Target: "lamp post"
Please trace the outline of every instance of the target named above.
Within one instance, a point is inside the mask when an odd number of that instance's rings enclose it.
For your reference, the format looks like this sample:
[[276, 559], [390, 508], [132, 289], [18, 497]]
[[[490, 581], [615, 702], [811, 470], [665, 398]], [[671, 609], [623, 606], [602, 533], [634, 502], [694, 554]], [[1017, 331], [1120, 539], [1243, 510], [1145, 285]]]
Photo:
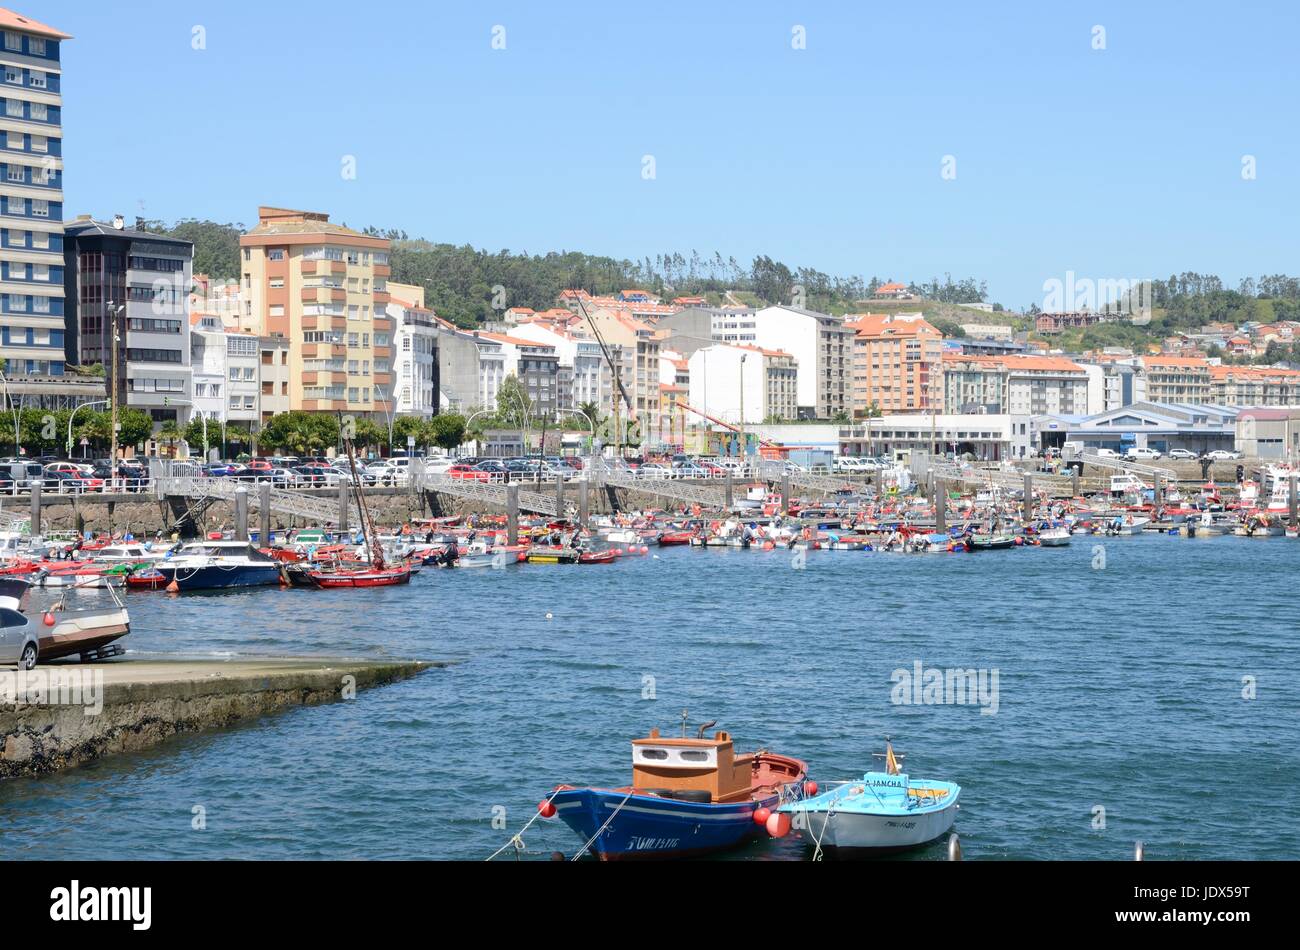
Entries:
[[747, 443], [745, 430], [744, 394], [745, 382], [744, 377], [745, 365], [748, 355], [747, 353], [742, 353], [740, 360], [739, 387], [739, 453], [740, 461], [744, 464], [747, 458]]
[[83, 408], [99, 405], [106, 405], [110, 400], [102, 400], [84, 403], [75, 407], [69, 417], [67, 431], [66, 446], [68, 457], [71, 458], [72, 448], [72, 427], [76, 412]]
[[0, 370], [0, 383], [3, 387], [4, 401], [12, 411], [14, 423], [14, 434], [15, 458], [21, 454], [19, 427], [19, 409], [10, 396], [7, 383], [7, 378], [4, 373]]
[[111, 413], [111, 443], [109, 461], [109, 474], [110, 482], [117, 477], [118, 437], [118, 389], [117, 380], [118, 352], [120, 340], [117, 327], [117, 318], [126, 308], [125, 304], [115, 307], [113, 301], [107, 301], [107, 308], [109, 319], [109, 334], [112, 352], [109, 402]]

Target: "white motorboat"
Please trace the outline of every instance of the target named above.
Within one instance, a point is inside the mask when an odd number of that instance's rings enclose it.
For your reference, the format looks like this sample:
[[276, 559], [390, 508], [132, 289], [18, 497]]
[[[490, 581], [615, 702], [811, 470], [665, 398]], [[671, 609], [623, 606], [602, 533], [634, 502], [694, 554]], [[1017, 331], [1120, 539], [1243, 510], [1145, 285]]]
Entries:
[[1069, 545], [1071, 538], [1070, 529], [1064, 526], [1046, 528], [1036, 535], [1042, 547], [1057, 547]]

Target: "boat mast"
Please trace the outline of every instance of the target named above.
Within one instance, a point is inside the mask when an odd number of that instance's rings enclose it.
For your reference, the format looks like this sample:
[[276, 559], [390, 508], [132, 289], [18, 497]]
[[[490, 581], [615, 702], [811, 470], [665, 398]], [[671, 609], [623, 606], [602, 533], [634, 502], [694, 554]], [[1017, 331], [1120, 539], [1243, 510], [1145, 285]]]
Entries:
[[368, 511], [357, 470], [352, 441], [345, 434], [342, 439], [348, 457], [352, 480], [352, 487], [356, 496], [361, 519], [363, 538], [369, 552], [371, 567], [375, 570], [384, 570], [385, 566], [382, 549]]

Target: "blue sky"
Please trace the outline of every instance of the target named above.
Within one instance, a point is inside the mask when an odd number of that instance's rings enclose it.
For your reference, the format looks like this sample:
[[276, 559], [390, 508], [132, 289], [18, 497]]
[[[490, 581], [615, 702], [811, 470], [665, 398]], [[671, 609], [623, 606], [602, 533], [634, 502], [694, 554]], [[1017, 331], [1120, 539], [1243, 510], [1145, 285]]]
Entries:
[[[1239, 277], [1296, 270], [1300, 155], [1293, 41], [1300, 17], [1290, 3], [1037, 3], [976, 4], [611, 2], [445, 3], [409, 0], [310, 3], [62, 0], [15, 7], [76, 36], [64, 46], [66, 212], [254, 223], [258, 204], [310, 208], [351, 224], [398, 228], [431, 240], [517, 251], [579, 250], [634, 259], [667, 251], [721, 253], [747, 263], [757, 253], [832, 273], [922, 280], [948, 273], [988, 280], [991, 299], [1017, 307], [1040, 301], [1048, 278], [1159, 278], [1184, 269]], [[1244, 155], [1255, 156], [1257, 179], [1241, 178]], [[355, 181], [340, 174], [345, 155], [357, 157]], [[793, 27], [806, 29], [806, 50], [791, 49]], [[496, 25], [505, 27], [505, 50], [490, 47]], [[642, 178], [644, 155], [654, 155], [656, 178]], [[204, 27], [207, 49], [193, 49], [193, 27]], [[941, 162], [956, 159], [956, 179], [943, 180]], [[1097, 25], [1105, 27], [1105, 50], [1091, 48]]]

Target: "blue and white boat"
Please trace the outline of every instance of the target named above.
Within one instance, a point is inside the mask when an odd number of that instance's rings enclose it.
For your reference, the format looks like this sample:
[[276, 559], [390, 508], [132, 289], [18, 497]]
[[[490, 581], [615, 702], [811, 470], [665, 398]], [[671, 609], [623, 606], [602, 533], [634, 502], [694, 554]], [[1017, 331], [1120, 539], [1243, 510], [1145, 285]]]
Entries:
[[166, 589], [174, 582], [178, 590], [220, 589], [275, 585], [281, 582], [281, 563], [263, 553], [248, 542], [227, 540], [207, 540], [187, 544], [155, 563], [148, 573], [160, 575], [152, 586]]
[[891, 746], [887, 746], [885, 772], [868, 771], [857, 781], [839, 783], [815, 796], [782, 805], [779, 812], [790, 815], [795, 828], [802, 831], [819, 849], [846, 852], [881, 852], [898, 851], [923, 845], [947, 833], [956, 819], [960, 786], [951, 782], [932, 780], [913, 780], [900, 768]]
[[802, 797], [807, 768], [803, 761], [763, 751], [736, 755], [729, 734], [718, 730], [711, 739], [702, 736], [709, 723], [696, 738], [664, 738], [654, 728], [648, 738], [633, 740], [633, 784], [622, 788], [559, 786], [540, 806], [543, 816], [557, 815], [585, 842], [577, 857], [589, 851], [601, 860], [656, 859], [697, 855], [732, 848], [760, 836], [786, 834], [790, 821], [774, 813], [781, 803]]

